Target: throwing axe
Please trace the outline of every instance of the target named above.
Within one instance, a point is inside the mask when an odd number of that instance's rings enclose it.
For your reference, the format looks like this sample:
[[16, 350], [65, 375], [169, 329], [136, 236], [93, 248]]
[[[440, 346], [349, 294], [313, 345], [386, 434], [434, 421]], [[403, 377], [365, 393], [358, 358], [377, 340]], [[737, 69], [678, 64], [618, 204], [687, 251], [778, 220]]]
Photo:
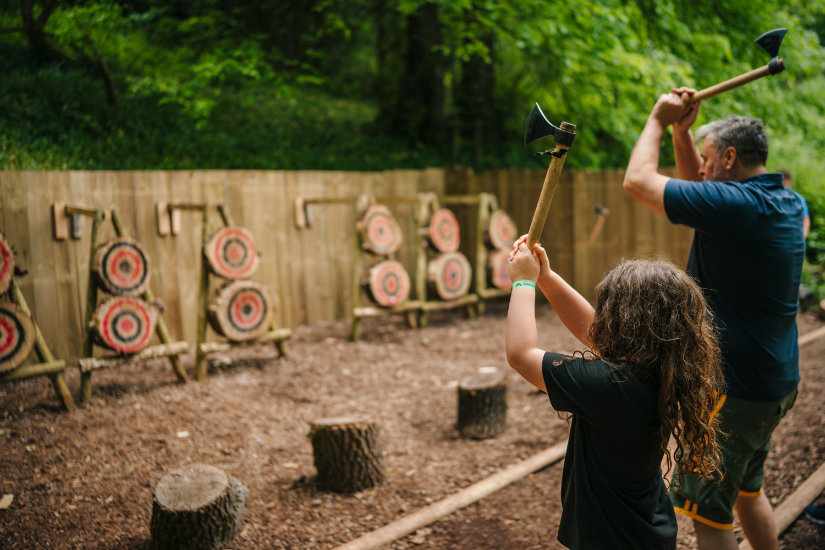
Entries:
[[769, 53], [771, 57], [769, 64], [697, 92], [692, 95], [689, 103], [694, 103], [709, 98], [767, 75], [777, 74], [785, 70], [784, 60], [778, 57], [779, 48], [786, 32], [787, 28], [779, 28], [766, 32], [753, 41]]
[[565, 122], [558, 127], [549, 122], [537, 102], [528, 115], [525, 126], [524, 142], [525, 146], [541, 139], [552, 136], [554, 140], [554, 149], [537, 153], [541, 155], [551, 155], [551, 160], [528, 232], [527, 245], [531, 250], [534, 244], [538, 242], [552, 201], [567, 151], [571, 147], [575, 137], [575, 125]]

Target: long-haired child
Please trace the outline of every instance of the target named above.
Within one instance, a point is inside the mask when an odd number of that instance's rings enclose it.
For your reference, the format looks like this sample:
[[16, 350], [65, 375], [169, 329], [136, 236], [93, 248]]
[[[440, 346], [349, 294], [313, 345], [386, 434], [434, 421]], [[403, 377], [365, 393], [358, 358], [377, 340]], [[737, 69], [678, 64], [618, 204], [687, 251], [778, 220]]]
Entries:
[[[506, 354], [511, 367], [537, 388], [548, 393], [552, 408], [571, 414], [572, 419], [562, 479], [562, 514], [557, 540], [571, 549], [676, 549], [677, 523], [660, 467], [664, 456], [670, 469], [674, 460], [668, 448], [671, 437], [675, 439], [677, 456], [689, 457], [679, 463], [677, 476], [691, 470], [709, 478], [719, 475], [715, 410], [723, 382], [717, 338], [702, 291], [690, 277], [669, 262], [646, 260], [625, 261], [608, 273], [596, 288], [595, 308], [550, 268], [546, 252], [539, 244], [529, 251], [523, 236], [515, 244], [508, 263], [513, 286], [506, 325]], [[566, 327], [584, 344], [586, 350], [573, 356], [538, 349], [535, 313], [536, 282]]]

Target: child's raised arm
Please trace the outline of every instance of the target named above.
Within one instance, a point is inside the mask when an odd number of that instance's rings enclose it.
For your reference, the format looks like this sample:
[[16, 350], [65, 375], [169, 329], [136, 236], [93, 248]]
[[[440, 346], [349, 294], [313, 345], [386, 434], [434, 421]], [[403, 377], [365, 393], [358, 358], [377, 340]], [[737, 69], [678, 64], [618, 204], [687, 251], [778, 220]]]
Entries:
[[[511, 294], [505, 333], [506, 356], [510, 366], [529, 382], [539, 389], [546, 392], [546, 388], [542, 372], [542, 362], [545, 352], [537, 347], [537, 334], [535, 316], [535, 282], [539, 276], [541, 268], [538, 256], [530, 252], [522, 241], [519, 245], [515, 245], [508, 264], [511, 279], [515, 282]], [[529, 282], [534, 284], [523, 284]]]

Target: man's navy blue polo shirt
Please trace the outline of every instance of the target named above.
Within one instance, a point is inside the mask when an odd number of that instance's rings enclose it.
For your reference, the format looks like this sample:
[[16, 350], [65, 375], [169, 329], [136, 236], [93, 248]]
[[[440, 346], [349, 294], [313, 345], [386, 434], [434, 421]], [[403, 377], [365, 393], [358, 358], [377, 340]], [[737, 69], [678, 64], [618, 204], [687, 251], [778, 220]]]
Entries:
[[802, 232], [803, 208], [795, 193], [783, 186], [781, 173], [761, 174], [739, 182], [694, 182], [672, 179], [667, 182], [664, 195], [664, 208], [671, 222], [688, 226], [696, 230], [686, 271], [700, 283], [719, 326], [728, 395], [751, 400], [768, 401], [780, 399], [794, 389], [799, 381], [796, 315], [798, 307], [798, 296], [805, 245]]

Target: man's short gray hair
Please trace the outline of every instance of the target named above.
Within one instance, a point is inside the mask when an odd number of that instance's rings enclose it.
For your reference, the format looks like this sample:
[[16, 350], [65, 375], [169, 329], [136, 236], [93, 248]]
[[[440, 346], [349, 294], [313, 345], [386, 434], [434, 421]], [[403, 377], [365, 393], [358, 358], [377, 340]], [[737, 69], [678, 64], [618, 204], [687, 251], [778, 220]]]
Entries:
[[707, 138], [720, 154], [729, 147], [736, 149], [738, 157], [745, 168], [751, 168], [759, 166], [765, 166], [767, 161], [769, 140], [762, 120], [758, 118], [731, 115], [726, 118], [714, 121], [700, 127], [696, 132], [695, 141], [699, 143]]

